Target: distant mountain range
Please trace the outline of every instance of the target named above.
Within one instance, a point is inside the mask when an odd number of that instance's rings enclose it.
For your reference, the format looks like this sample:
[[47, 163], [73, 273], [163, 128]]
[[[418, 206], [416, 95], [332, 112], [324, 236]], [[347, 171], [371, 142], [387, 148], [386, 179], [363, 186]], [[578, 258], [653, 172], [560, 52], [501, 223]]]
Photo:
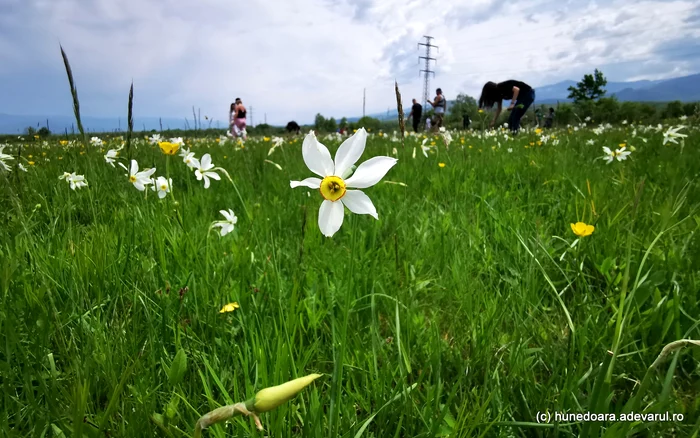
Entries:
[[[621, 101], [656, 102], [666, 102], [678, 100], [684, 102], [691, 102], [700, 101], [700, 73], [687, 76], [665, 80], [656, 80], [652, 81], [646, 80], [630, 82], [608, 82], [606, 89], [606, 96], [614, 96]], [[568, 102], [568, 87], [576, 85], [576, 81], [567, 80], [554, 84], [539, 87], [535, 87], [537, 103], [547, 103]]]
[[[26, 130], [30, 126], [37, 130], [48, 125], [51, 132], [55, 134], [66, 133], [78, 132], [73, 115], [66, 116], [60, 115], [11, 115], [0, 113], [0, 134], [24, 134]], [[184, 129], [188, 126], [194, 130], [193, 121], [191, 117], [185, 123], [185, 118], [179, 119], [175, 118], [141, 117], [134, 117], [134, 131], [138, 132], [155, 130], [160, 131], [162, 125], [162, 130], [175, 129]], [[99, 133], [112, 132], [126, 132], [127, 128], [126, 117], [82, 117], [81, 120], [86, 131]], [[210, 125], [209, 120], [202, 119], [202, 128], [205, 129], [210, 126], [214, 128], [226, 129], [229, 123], [216, 120], [212, 120]]]
[[[666, 80], [647, 80], [627, 82], [608, 82], [606, 96], [614, 96], [620, 101], [665, 102], [677, 100], [684, 102], [700, 101], [700, 73]], [[46, 125], [48, 118], [49, 128], [53, 133], [72, 132], [75, 121], [73, 116], [19, 115], [0, 114], [0, 134], [23, 134], [26, 128], [31, 126], [37, 129]], [[551, 104], [559, 102], [568, 102], [568, 87], [576, 85], [576, 81], [568, 80], [554, 84], [536, 87], [536, 104]], [[125, 132], [126, 128], [125, 118], [112, 117], [114, 118], [84, 117], [82, 122], [88, 132]], [[134, 131], [160, 130], [161, 122], [158, 117], [135, 117], [134, 122]], [[162, 129], [186, 129], [185, 117], [181, 119], [173, 118], [162, 118]], [[399, 113], [394, 109], [388, 112], [367, 114], [368, 116], [382, 120], [396, 120]], [[203, 128], [209, 127], [223, 129], [227, 128], [227, 123], [216, 120], [210, 122], [202, 120]], [[346, 118], [350, 123], [359, 120], [358, 116]], [[188, 119], [189, 127], [193, 128], [191, 119]], [[448, 111], [452, 102], [448, 100]]]

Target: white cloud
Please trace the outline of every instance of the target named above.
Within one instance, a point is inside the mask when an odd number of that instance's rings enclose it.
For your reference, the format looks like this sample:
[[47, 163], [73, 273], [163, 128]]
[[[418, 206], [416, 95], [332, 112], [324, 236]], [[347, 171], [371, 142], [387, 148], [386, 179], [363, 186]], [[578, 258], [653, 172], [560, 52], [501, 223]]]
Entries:
[[[442, 0], [344, 0], [252, 1], [206, 0], [195, 2], [180, 0], [6, 0], [10, 6], [0, 21], [0, 56], [14, 60], [0, 69], [0, 78], [26, 74], [28, 68], [52, 76], [63, 74], [58, 48], [59, 40], [68, 53], [86, 113], [93, 115], [121, 114], [130, 80], [134, 80], [137, 115], [190, 117], [193, 104], [205, 114], [224, 120], [232, 98], [241, 97], [253, 110], [256, 123], [267, 113], [269, 123], [284, 124], [290, 119], [309, 123], [317, 112], [335, 117], [360, 115], [362, 108], [362, 89], [367, 88], [367, 113], [379, 112], [394, 106], [393, 79], [398, 79], [406, 106], [412, 97], [421, 98], [423, 83], [417, 72], [424, 67], [418, 58], [425, 53], [417, 47], [424, 34], [434, 36], [433, 44], [440, 46], [430, 92], [439, 85], [450, 99], [462, 91], [477, 97], [484, 81], [517, 78], [536, 86], [565, 79], [578, 79], [582, 73], [602, 66], [611, 80], [645, 77], [622, 63], [634, 65], [654, 56], [659, 45], [685, 38], [700, 38], [692, 22], [685, 22], [695, 1], [615, 0], [609, 2], [536, 0], [513, 3], [491, 0], [477, 0], [464, 3]], [[697, 64], [680, 57], [672, 62], [657, 62], [648, 77], [689, 73]], [[22, 92], [37, 115], [49, 108], [70, 108], [33, 94], [30, 82]], [[0, 112], [9, 112], [23, 102], [9, 102]]]

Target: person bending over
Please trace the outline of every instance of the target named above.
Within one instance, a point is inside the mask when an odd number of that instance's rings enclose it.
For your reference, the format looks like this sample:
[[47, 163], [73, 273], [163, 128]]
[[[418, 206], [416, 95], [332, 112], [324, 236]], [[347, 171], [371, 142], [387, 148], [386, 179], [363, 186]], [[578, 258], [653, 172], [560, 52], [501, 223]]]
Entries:
[[508, 110], [511, 111], [508, 122], [509, 129], [514, 133], [519, 130], [520, 124], [520, 120], [535, 100], [535, 90], [530, 86], [523, 82], [515, 80], [510, 80], [499, 83], [488, 82], [484, 85], [481, 96], [479, 100], [479, 109], [490, 109], [497, 102], [497, 109], [494, 117], [489, 127], [494, 126], [502, 110], [502, 100], [511, 100]]

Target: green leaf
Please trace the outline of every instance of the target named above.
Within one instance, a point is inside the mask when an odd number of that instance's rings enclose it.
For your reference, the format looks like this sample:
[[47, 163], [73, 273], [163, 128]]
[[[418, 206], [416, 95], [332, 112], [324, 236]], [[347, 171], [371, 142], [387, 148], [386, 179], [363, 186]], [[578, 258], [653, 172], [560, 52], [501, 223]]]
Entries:
[[184, 349], [180, 349], [176, 355], [173, 361], [168, 374], [169, 380], [172, 385], [177, 385], [182, 382], [187, 368], [187, 357]]

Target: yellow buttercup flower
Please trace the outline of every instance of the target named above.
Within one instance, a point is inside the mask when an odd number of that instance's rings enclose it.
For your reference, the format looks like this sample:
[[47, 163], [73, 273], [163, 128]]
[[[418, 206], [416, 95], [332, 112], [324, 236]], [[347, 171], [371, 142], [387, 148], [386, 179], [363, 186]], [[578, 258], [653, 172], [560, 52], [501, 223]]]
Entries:
[[33, 161], [28, 161], [28, 163], [30, 166], [34, 166], [35, 164], [35, 162]]
[[626, 143], [623, 143], [619, 144], [620, 149], [621, 148], [625, 148], [626, 147]]
[[443, 168], [447, 165], [444, 163], [438, 163], [438, 166], [441, 168]]
[[542, 133], [542, 129], [538, 128], [536, 129], [535, 130], [535, 134], [539, 134], [538, 135]]
[[59, 143], [63, 146], [67, 145], [68, 143], [68, 141], [66, 140], [60, 140]]
[[269, 137], [265, 137], [262, 139], [266, 142], [270, 141], [270, 138]]
[[572, 223], [570, 224], [572, 230], [577, 236], [582, 237], [589, 236], [594, 232], [595, 228], [593, 225], [588, 225], [582, 222], [577, 222], [576, 224]]
[[162, 152], [167, 155], [175, 155], [175, 154], [179, 149], [180, 145], [179, 143], [163, 142], [159, 142], [158, 144]]
[[478, 113], [480, 113], [480, 114], [484, 112], [484, 110], [482, 109], [480, 109], [479, 108]]
[[223, 306], [219, 313], [227, 313], [232, 312], [237, 309], [241, 307], [240, 306], [237, 302], [233, 302], [227, 304]]

